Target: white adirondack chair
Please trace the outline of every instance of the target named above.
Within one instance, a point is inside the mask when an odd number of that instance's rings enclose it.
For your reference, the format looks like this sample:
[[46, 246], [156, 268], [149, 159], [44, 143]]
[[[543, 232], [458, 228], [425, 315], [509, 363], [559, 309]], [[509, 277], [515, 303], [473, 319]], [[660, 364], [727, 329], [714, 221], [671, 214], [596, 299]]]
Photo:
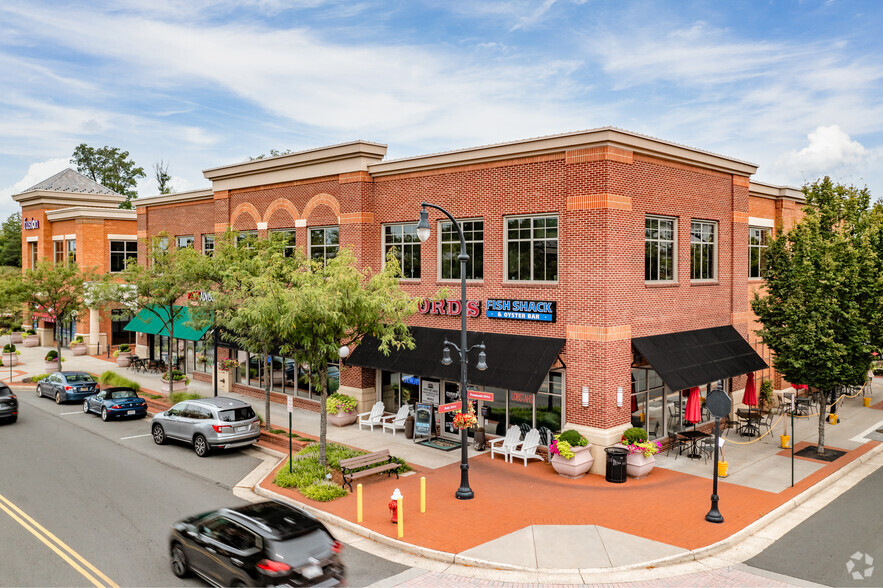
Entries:
[[505, 437], [495, 439], [490, 442], [491, 458], [494, 459], [494, 454], [500, 454], [504, 456], [504, 460], [509, 461], [509, 456], [512, 450], [519, 445], [521, 433], [520, 427], [516, 425], [512, 425], [507, 431]]
[[358, 418], [359, 429], [361, 430], [363, 426], [368, 426], [373, 431], [374, 426], [382, 426], [383, 424], [382, 418], [384, 411], [384, 406], [383, 402], [378, 401], [372, 408], [371, 412], [359, 413]]
[[536, 429], [531, 429], [526, 435], [524, 441], [510, 451], [509, 456], [510, 462], [516, 458], [523, 459], [526, 468], [528, 459], [535, 459], [544, 460], [543, 456], [537, 454], [537, 449], [540, 443], [540, 432]]
[[395, 437], [396, 430], [405, 430], [405, 421], [409, 414], [409, 405], [405, 404], [398, 410], [397, 414], [384, 417], [382, 417], [382, 421], [383, 431], [391, 430]]

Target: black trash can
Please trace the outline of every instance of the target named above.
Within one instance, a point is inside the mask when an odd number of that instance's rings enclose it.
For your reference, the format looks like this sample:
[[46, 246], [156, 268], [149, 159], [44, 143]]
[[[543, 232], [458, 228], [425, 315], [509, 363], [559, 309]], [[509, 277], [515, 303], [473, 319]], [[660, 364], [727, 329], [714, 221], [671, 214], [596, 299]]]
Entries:
[[621, 446], [605, 447], [606, 459], [606, 472], [605, 477], [606, 481], [614, 483], [626, 483], [626, 461], [628, 453], [627, 449]]

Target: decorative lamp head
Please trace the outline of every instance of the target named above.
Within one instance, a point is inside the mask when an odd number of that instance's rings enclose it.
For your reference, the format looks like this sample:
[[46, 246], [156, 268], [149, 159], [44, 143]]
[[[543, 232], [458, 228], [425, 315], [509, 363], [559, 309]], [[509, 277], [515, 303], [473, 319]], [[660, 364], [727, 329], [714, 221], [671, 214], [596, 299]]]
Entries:
[[431, 228], [430, 224], [428, 220], [428, 211], [424, 207], [420, 213], [419, 222], [417, 226], [417, 235], [421, 242], [425, 242], [429, 237], [431, 233]]

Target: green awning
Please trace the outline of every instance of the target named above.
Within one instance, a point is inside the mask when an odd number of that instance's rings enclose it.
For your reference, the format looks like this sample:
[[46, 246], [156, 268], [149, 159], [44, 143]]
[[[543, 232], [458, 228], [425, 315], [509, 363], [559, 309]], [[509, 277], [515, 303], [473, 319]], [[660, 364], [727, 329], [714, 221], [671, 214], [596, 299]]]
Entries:
[[[167, 326], [170, 314], [168, 306], [153, 306], [141, 310], [124, 328], [124, 330], [156, 335], [170, 336], [169, 330]], [[175, 306], [174, 338], [196, 341], [200, 340], [211, 326], [200, 329], [195, 329], [187, 324], [191, 319], [189, 307], [181, 306]]]

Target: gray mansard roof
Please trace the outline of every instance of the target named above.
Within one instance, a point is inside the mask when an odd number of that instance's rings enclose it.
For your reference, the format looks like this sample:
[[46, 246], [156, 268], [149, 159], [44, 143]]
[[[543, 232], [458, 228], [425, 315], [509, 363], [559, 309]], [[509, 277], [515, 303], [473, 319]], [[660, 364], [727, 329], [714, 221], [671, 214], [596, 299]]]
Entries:
[[77, 172], [71, 169], [66, 169], [62, 171], [22, 192], [24, 193], [34, 191], [49, 191], [64, 192], [121, 196], [115, 192]]

